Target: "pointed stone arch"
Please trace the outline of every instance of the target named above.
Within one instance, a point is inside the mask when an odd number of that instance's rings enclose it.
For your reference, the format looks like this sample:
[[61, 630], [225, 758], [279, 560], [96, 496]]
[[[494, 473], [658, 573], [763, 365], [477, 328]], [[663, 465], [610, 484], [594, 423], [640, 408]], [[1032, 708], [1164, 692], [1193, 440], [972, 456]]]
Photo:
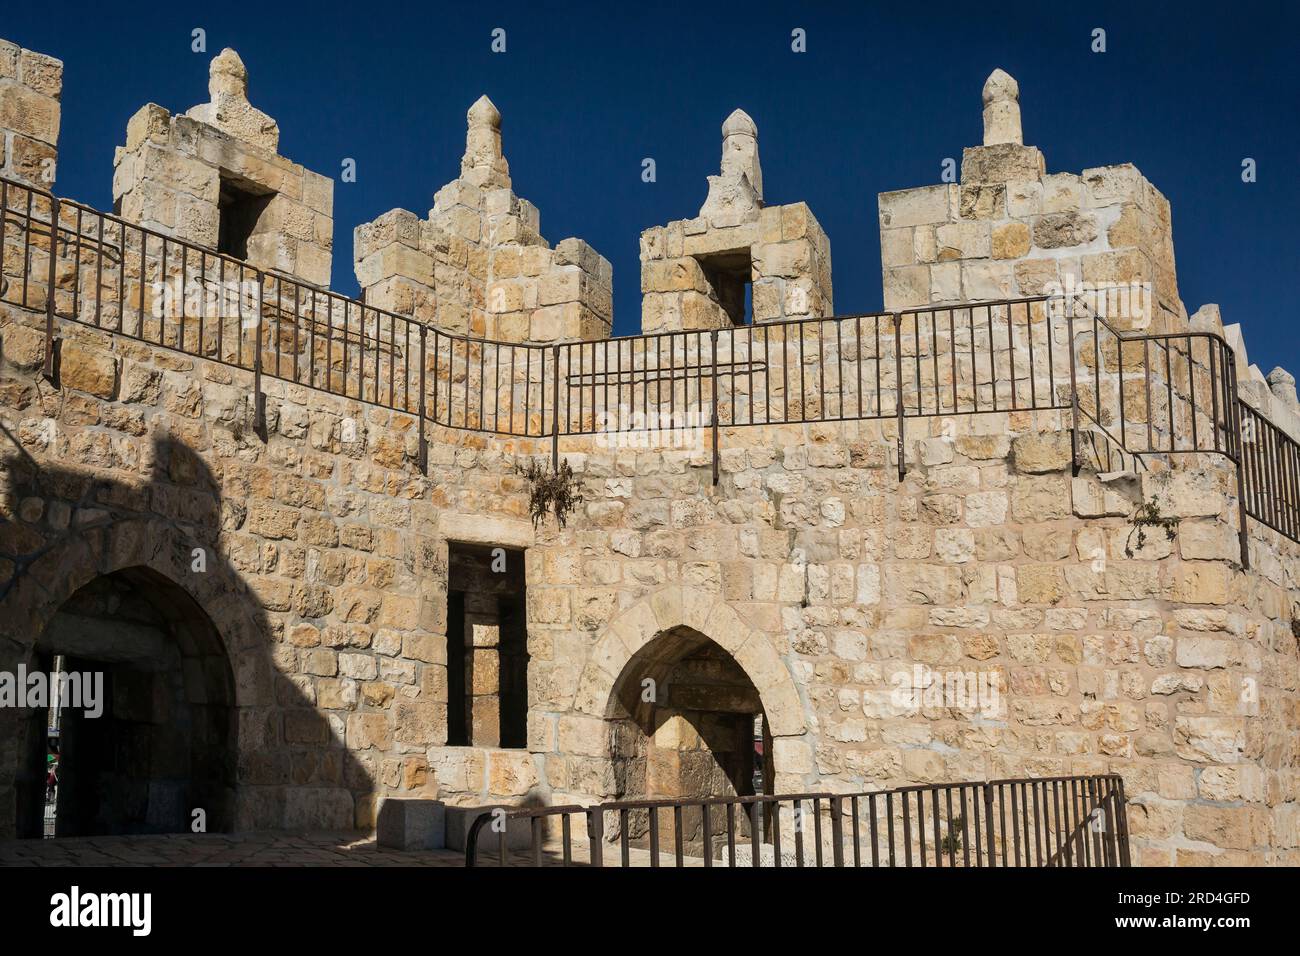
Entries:
[[781, 741], [807, 733], [804, 707], [791, 673], [767, 635], [751, 627], [718, 595], [695, 588], [674, 586], [658, 589], [615, 617], [597, 642], [580, 677], [573, 708], [580, 714], [603, 719], [610, 716], [615, 689], [626, 667], [641, 650], [663, 633], [685, 627], [700, 633], [725, 650], [745, 672], [759, 693], [777, 751], [782, 749]]
[[[273, 703], [275, 672], [265, 651], [268, 634], [259, 603], [216, 545], [168, 520], [152, 516], [106, 516], [101, 520], [72, 529], [55, 539], [22, 566], [0, 596], [0, 669], [14, 671], [19, 666], [35, 667], [41, 659], [38, 643], [65, 604], [89, 585], [111, 578], [132, 580], [140, 587], [174, 595], [158, 606], [174, 638], [185, 648], [188, 671], [176, 672], [187, 688], [200, 688], [194, 700], [227, 708], [229, 723], [220, 754], [213, 750], [213, 777], [228, 777], [232, 793], [216, 793], [221, 804], [203, 808], [213, 814], [207, 823], [219, 829], [232, 827], [242, 794], [234, 794], [239, 728], [237, 709]], [[27, 730], [19, 709], [5, 708], [0, 715], [0, 811], [0, 838], [13, 837], [22, 827], [21, 787], [26, 786]], [[191, 569], [195, 547], [206, 548], [206, 568], [201, 574]], [[202, 732], [210, 732], [224, 717], [216, 713]], [[214, 664], [211, 668], [194, 670], [195, 662]], [[217, 660], [225, 668], [225, 677], [216, 671]], [[194, 657], [196, 648], [212, 659]]]

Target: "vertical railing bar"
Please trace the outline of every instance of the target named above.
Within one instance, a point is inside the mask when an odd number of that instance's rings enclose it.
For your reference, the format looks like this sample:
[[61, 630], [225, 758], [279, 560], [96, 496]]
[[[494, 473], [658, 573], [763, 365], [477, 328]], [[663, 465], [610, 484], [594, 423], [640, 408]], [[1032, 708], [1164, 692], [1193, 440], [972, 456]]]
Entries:
[[820, 798], [814, 797], [812, 801], [813, 805], [814, 821], [815, 861], [816, 867], [821, 868], [823, 864], [822, 835], [822, 823], [820, 813]]
[[735, 816], [735, 802], [728, 802], [726, 805], [727, 827], [727, 843], [729, 858], [729, 864], [732, 869], [736, 868], [736, 839]]
[[[1008, 865], [1006, 842], [1007, 835], [1006, 824], [1006, 790], [1004, 785], [999, 784], [997, 789], [999, 809], [999, 826], [1002, 858], [1004, 867]], [[1013, 826], [1015, 821], [1013, 807]], [[1016, 866], [1018, 866], [1018, 853]]]
[[[427, 339], [427, 327], [422, 322], [419, 328], [419, 364], [418, 429], [418, 460], [421, 473], [428, 474], [428, 449], [425, 418], [427, 385], [425, 377], [427, 365], [426, 353]], [[434, 387], [436, 404], [437, 383], [436, 368], [437, 358], [435, 337], [435, 376]], [[407, 335], [409, 340], [409, 324], [407, 324]], [[406, 352], [409, 357], [409, 344]], [[409, 379], [409, 372], [405, 377]]]
[[957, 415], [959, 407], [958, 380], [958, 358], [955, 334], [955, 325], [954, 308], [949, 307], [946, 311], [949, 317], [949, 343], [950, 367], [952, 378], [952, 413]]
[[[710, 810], [710, 804], [706, 801], [701, 802], [701, 824], [703, 832], [703, 867], [712, 868], [712, 840]], [[606, 372], [608, 375], [608, 353], [605, 349], [605, 362]], [[606, 408], [608, 409], [608, 388], [606, 384], [605, 399]]]
[[[981, 787], [985, 809], [985, 825], [987, 836], [988, 865], [994, 868], [997, 864], [993, 804], [993, 786], [985, 782]], [[1005, 853], [1002, 861], [1005, 866]]]
[[860, 420], [863, 416], [863, 364], [864, 360], [862, 336], [862, 315], [855, 317], [856, 368], [857, 378], [857, 397], [858, 416]]
[[925, 824], [924, 791], [915, 791], [917, 806], [917, 829], [920, 863], [920, 868], [926, 868], [928, 864], [925, 837]]
[[804, 868], [804, 831], [802, 809], [802, 800], [797, 798], [793, 801], [794, 819], [794, 840], [795, 846], [796, 868]]
[[1169, 432], [1169, 451], [1175, 451], [1174, 395], [1171, 353], [1172, 349], [1168, 344], [1164, 344], [1166, 379], [1166, 386], [1168, 406], [1167, 412]]
[[902, 364], [902, 315], [896, 312], [894, 316], [895, 332], [896, 372], [896, 426], [897, 430], [896, 451], [898, 458], [898, 479], [901, 484], [905, 478], [905, 438], [904, 434], [905, 426], [904, 418]]
[[658, 814], [657, 807], [652, 806], [648, 808], [648, 815], [650, 846], [650, 866], [653, 868], [659, 868], [659, 837]]
[[630, 839], [628, 829], [628, 822], [629, 814], [628, 809], [625, 807], [619, 809], [620, 833], [620, 844], [621, 866], [627, 869], [630, 865]]
[[888, 791], [886, 795], [886, 819], [888, 838], [888, 845], [889, 865], [892, 869], [896, 864], [895, 841], [895, 835], [893, 823], [893, 791]]
[[[948, 787], [945, 792], [946, 800], [948, 800], [948, 866], [957, 866], [957, 842], [953, 838], [953, 787]], [[966, 832], [966, 804], [962, 802], [962, 844], [964, 848], [966, 844], [965, 836]]]
[[590, 862], [593, 867], [603, 867], [603, 844], [604, 840], [603, 829], [603, 806], [597, 806], [588, 810], [588, 825], [590, 840]]
[[855, 795], [850, 797], [851, 803], [851, 817], [853, 833], [853, 851], [854, 867], [858, 869], [861, 865], [860, 838], [860, 826], [859, 797]]
[[[56, 300], [58, 235], [60, 218], [60, 207], [59, 200], [51, 195], [51, 221], [49, 237], [46, 300], [46, 313], [44, 355], [44, 375], [47, 380], [53, 382], [55, 377], [54, 364], [54, 319], [57, 307]], [[27, 277], [29, 261], [24, 262], [24, 308], [27, 303]], [[28, 192], [28, 209], [29, 213], [27, 239], [30, 244], [32, 224], [30, 216], [31, 198], [32, 194]], [[0, 243], [4, 237], [0, 235]], [[76, 265], [79, 270], [79, 261]]]
[[910, 868], [912, 864], [910, 812], [906, 790], [900, 794], [900, 801], [902, 806], [903, 824], [904, 864], [905, 868]]
[[873, 868], [879, 866], [878, 820], [876, 802], [877, 796], [874, 792], [868, 798], [869, 820], [871, 843], [871, 864]]
[[684, 838], [683, 827], [683, 806], [680, 804], [673, 805], [674, 823], [675, 857], [675, 865], [679, 868], [684, 867], [684, 853], [683, 842]]
[[[22, 276], [22, 307], [29, 307], [29, 287], [31, 270], [31, 248], [34, 223], [33, 216], [33, 191], [26, 190], [26, 210], [25, 214], [26, 226], [24, 234], [24, 250]], [[55, 217], [54, 210], [57, 206], [57, 198], [52, 198], [49, 256], [53, 257], [55, 244], [54, 237], [56, 228], [53, 224]], [[46, 372], [47, 378], [52, 376], [52, 357], [47, 347], [47, 355], [50, 366]], [[47, 300], [51, 297], [52, 283], [47, 289]]]

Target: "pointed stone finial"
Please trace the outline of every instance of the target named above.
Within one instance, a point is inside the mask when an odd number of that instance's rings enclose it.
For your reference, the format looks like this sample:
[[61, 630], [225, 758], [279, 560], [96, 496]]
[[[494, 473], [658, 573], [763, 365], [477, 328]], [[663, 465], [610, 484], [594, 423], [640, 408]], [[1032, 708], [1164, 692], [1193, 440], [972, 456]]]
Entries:
[[467, 111], [467, 130], [466, 149], [462, 162], [462, 178], [478, 186], [510, 186], [508, 166], [502, 151], [501, 128], [501, 114], [489, 98], [483, 94]]
[[757, 144], [757, 127], [751, 117], [741, 109], [735, 109], [722, 125], [723, 143], [721, 173], [724, 178], [731, 176], [746, 176], [757, 198], [762, 199], [762, 177]]
[[246, 67], [236, 51], [231, 48], [224, 48], [219, 55], [212, 60], [210, 66], [209, 93], [214, 103], [220, 95], [234, 96], [247, 100], [247, 86], [248, 76]]
[[1296, 410], [1298, 402], [1295, 377], [1280, 366], [1274, 368], [1267, 376], [1266, 380], [1274, 397], [1291, 410]]
[[499, 130], [501, 125], [501, 114], [487, 95], [482, 95], [476, 100], [467, 113], [468, 124], [470, 128], [485, 127]]
[[185, 115], [215, 127], [238, 139], [274, 153], [278, 148], [278, 126], [274, 120], [251, 105], [247, 98], [248, 74], [243, 61], [233, 49], [225, 48], [210, 62], [209, 85], [210, 102], [189, 109]]
[[699, 214], [717, 228], [723, 228], [756, 219], [762, 206], [762, 178], [758, 153], [756, 124], [743, 110], [737, 109], [722, 124], [723, 138], [720, 175], [708, 177], [709, 192]]
[[1023, 145], [1023, 139], [1019, 101], [1019, 88], [1015, 79], [1000, 68], [994, 70], [984, 85], [982, 95], [983, 103], [984, 145], [1008, 144]]

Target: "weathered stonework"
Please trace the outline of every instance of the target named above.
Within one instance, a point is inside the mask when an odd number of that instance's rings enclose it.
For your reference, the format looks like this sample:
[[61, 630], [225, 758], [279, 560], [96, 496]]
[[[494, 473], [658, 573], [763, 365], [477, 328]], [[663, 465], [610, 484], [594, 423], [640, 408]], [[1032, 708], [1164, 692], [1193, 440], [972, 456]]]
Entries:
[[22, 49], [9, 41], [0, 40], [0, 128], [4, 131], [0, 143], [0, 175], [48, 190], [53, 186], [60, 119], [60, 101], [63, 65], [61, 61], [33, 51]]
[[999, 69], [985, 85], [985, 144], [964, 150], [960, 182], [882, 193], [879, 206], [885, 306], [888, 310], [1010, 299], [1078, 289], [1084, 284], [1114, 286], [1137, 282], [1153, 290], [1147, 314], [1112, 315], [1112, 324], [1132, 331], [1178, 331], [1187, 329], [1187, 313], [1178, 297], [1169, 202], [1130, 163], [1084, 170], [1082, 174], [1047, 174], [1041, 151], [1022, 145], [1018, 85]]
[[[36, 659], [67, 602], [83, 587], [124, 572], [181, 593], [198, 608], [175, 632], [211, 625], [187, 658], [228, 660], [234, 758], [231, 827], [372, 827], [385, 796], [430, 798], [465, 807], [498, 802], [570, 803], [647, 793], [719, 792], [737, 783], [730, 749], [702, 746], [700, 681], [729, 702], [706, 713], [762, 717], [774, 792], [850, 791], [919, 783], [1108, 772], [1124, 775], [1137, 864], [1300, 864], [1299, 660], [1293, 625], [1300, 546], [1254, 522], [1248, 526], [1251, 570], [1241, 569], [1233, 472], [1219, 457], [1189, 457], [1145, 475], [1106, 474], [1095, 460], [1072, 475], [1068, 411], [1008, 412], [909, 420], [899, 482], [895, 419], [719, 428], [719, 483], [708, 447], [615, 446], [602, 436], [560, 437], [557, 450], [576, 472], [583, 499], [565, 527], [529, 521], [528, 488], [514, 466], [550, 452], [550, 438], [513, 438], [428, 424], [428, 472], [420, 471], [414, 417], [265, 375], [267, 436], [246, 427], [248, 373], [73, 322], [60, 322], [61, 389], [42, 378], [44, 313], [0, 303], [0, 670]], [[1056, 184], [1017, 140], [1005, 80], [994, 84], [985, 145], [967, 154], [966, 183], [880, 197], [887, 305], [898, 307], [907, 269], [924, 272], [907, 304], [1013, 295], [1024, 288], [964, 284], [967, 266], [1040, 264], [1091, 270], [1090, 257], [1137, 249], [1164, 289], [1162, 309], [1179, 316], [1172, 256], [1151, 258], [1167, 237], [1168, 205], [1127, 166]], [[441, 328], [526, 342], [604, 335], [608, 316], [535, 331], [546, 283], [560, 275], [582, 313], [587, 279], [608, 281], [608, 265], [586, 247], [545, 249], [531, 208], [511, 194], [494, 110], [483, 100], [473, 108], [462, 177], [441, 192], [429, 221], [398, 210], [358, 229], [356, 259], [368, 300]], [[764, 207], [753, 131], [736, 118], [697, 233], [678, 222], [643, 235], [644, 274], [694, 261], [704, 251], [752, 250], [755, 264], [790, 255], [799, 268], [755, 273], [755, 319], [830, 314], [829, 244], [804, 206]], [[523, 550], [527, 660], [526, 745], [492, 746], [492, 711], [501, 719], [501, 606], [465, 604], [458, 633], [449, 634], [452, 551], [466, 545]], [[923, 707], [898, 689], [950, 672], [995, 676], [1003, 694], [991, 711]], [[471, 654], [469, 707], [488, 709], [471, 744], [449, 745], [449, 638]], [[22, 783], [19, 715], [0, 709], [0, 835], [12, 835]], [[772, 278], [808, 291], [807, 311], [759, 313], [759, 282]], [[1134, 546], [1133, 509], [1155, 495], [1178, 526]], [[225, 110], [217, 100], [206, 120], [174, 118], [127, 144], [136, 159]], [[671, 713], [647, 731], [630, 691], [649, 678], [666, 687]], [[268, 150], [268, 126], [238, 108], [225, 135], [250, 137], [234, 154]], [[721, 327], [720, 304], [696, 288], [647, 291], [647, 299], [697, 294], [715, 310], [695, 328]], [[493, 287], [523, 290], [506, 310], [489, 309]], [[935, 295], [946, 265], [958, 269], [953, 294]], [[1295, 404], [1280, 374], [1269, 401]], [[685, 316], [684, 305], [646, 307], [657, 316]]]
[[355, 269], [367, 302], [453, 334], [483, 337], [508, 342], [550, 343], [608, 337], [612, 327], [612, 266], [584, 241], [569, 237], [551, 249], [540, 233], [540, 213], [534, 205], [514, 194], [501, 144], [501, 115], [485, 95], [469, 109], [467, 141], [460, 177], [437, 192], [427, 220], [397, 208], [355, 230]]
[[211, 62], [210, 101], [175, 117], [155, 103], [142, 107], [128, 122], [125, 146], [117, 148], [114, 161], [113, 194], [115, 207], [126, 220], [203, 247], [218, 248], [222, 207], [234, 196], [244, 197], [250, 226], [243, 257], [253, 266], [283, 273], [321, 287], [329, 284], [333, 241], [333, 181], [277, 154], [279, 131], [274, 121], [250, 105], [247, 96], [247, 71], [236, 53], [228, 48]]
[[754, 323], [825, 316], [833, 314], [829, 239], [805, 203], [765, 207], [755, 123], [738, 109], [724, 122], [721, 173], [709, 178], [709, 193], [697, 217], [645, 230], [641, 237], [642, 332], [714, 330], [745, 324], [745, 284], [752, 283], [752, 319]]

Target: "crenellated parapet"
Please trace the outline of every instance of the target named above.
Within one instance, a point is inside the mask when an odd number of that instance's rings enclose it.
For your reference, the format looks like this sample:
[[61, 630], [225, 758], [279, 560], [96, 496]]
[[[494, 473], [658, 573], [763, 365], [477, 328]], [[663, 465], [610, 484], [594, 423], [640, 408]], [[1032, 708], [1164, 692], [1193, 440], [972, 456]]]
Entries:
[[724, 121], [720, 174], [708, 177], [709, 192], [698, 216], [645, 230], [641, 237], [642, 332], [650, 332], [723, 329], [746, 324], [833, 315], [830, 241], [805, 202], [776, 206], [765, 206], [755, 123], [739, 108]]
[[1178, 296], [1169, 202], [1130, 164], [1093, 168], [1080, 173], [1048, 173], [1041, 150], [1023, 144], [1018, 83], [1002, 70], [995, 70], [983, 88], [984, 144], [964, 149], [959, 182], [882, 193], [878, 198], [885, 306], [888, 310], [1008, 299], [1102, 287], [1136, 286], [1144, 290], [1110, 313], [1111, 323], [1125, 330], [1153, 332], [1186, 329], [1187, 314]]
[[551, 248], [541, 234], [538, 207], [514, 194], [502, 146], [500, 112], [485, 95], [468, 110], [466, 147], [459, 177], [439, 190], [426, 220], [407, 210], [395, 209], [355, 230], [354, 264], [368, 304], [406, 315], [447, 332], [516, 343], [552, 343], [609, 337], [612, 326], [612, 266], [582, 239], [568, 238]]
[[[49, 196], [9, 184], [0, 244], [0, 675], [62, 655], [121, 668], [112, 699], [141, 745], [107, 790], [126, 798], [111, 825], [190, 833], [189, 807], [213, 807], [210, 830], [372, 828], [386, 800], [462, 807], [566, 805], [655, 796], [732, 797], [760, 781], [777, 792], [857, 794], [920, 784], [1120, 773], [1137, 864], [1300, 864], [1300, 651], [1296, 639], [1300, 537], [1293, 455], [1257, 415], [1253, 437], [1221, 402], [1237, 398], [1298, 431], [1294, 377], [1251, 365], [1239, 330], [1207, 305], [1188, 316], [1177, 298], [1167, 202], [1129, 165], [1054, 176], [1020, 134], [1018, 88], [1000, 72], [984, 87], [985, 141], [965, 152], [961, 181], [881, 196], [886, 305], [920, 313], [761, 324], [832, 312], [829, 242], [805, 204], [766, 205], [754, 123], [738, 111], [723, 126], [723, 159], [699, 214], [642, 235], [646, 329], [699, 328], [704, 334], [633, 336], [593, 347], [557, 344], [609, 334], [609, 263], [579, 239], [546, 244], [536, 208], [513, 193], [497, 109], [483, 98], [470, 110], [463, 165], [426, 216], [395, 209], [358, 228], [355, 261], [367, 305], [262, 275], [249, 304], [147, 302], [148, 286], [194, 266], [165, 244], [68, 201], [53, 231]], [[277, 125], [251, 105], [237, 56], [214, 62], [211, 101], [181, 116], [148, 105], [131, 121], [115, 187], [123, 216], [200, 245], [272, 269], [277, 262], [324, 281], [312, 248], [328, 250], [330, 182], [277, 156]], [[0, 706], [0, 839], [39, 828], [47, 710]], [[1049, 282], [1151, 283], [1151, 309], [1106, 317], [1127, 333], [1173, 328], [1179, 335], [1130, 339], [1064, 321], [1044, 301], [974, 304], [1047, 290]], [[0, 128], [7, 149], [56, 115], [0, 44]], [[1201, 452], [1179, 456], [1133, 442], [1197, 432]], [[425, 334], [401, 315], [446, 331], [555, 347], [520, 348]], [[1149, 471], [1112, 465], [1106, 438], [1141, 449]], [[540, 481], [567, 493], [537, 520]], [[1207, 348], [1222, 333], [1235, 354]]]
[[226, 48], [210, 64], [209, 101], [177, 116], [152, 102], [141, 108], [128, 122], [125, 145], [116, 149], [112, 192], [116, 211], [128, 221], [324, 288], [330, 282], [333, 236], [333, 180], [296, 164], [278, 153], [279, 129], [275, 121], [249, 103], [247, 70], [236, 52]]

